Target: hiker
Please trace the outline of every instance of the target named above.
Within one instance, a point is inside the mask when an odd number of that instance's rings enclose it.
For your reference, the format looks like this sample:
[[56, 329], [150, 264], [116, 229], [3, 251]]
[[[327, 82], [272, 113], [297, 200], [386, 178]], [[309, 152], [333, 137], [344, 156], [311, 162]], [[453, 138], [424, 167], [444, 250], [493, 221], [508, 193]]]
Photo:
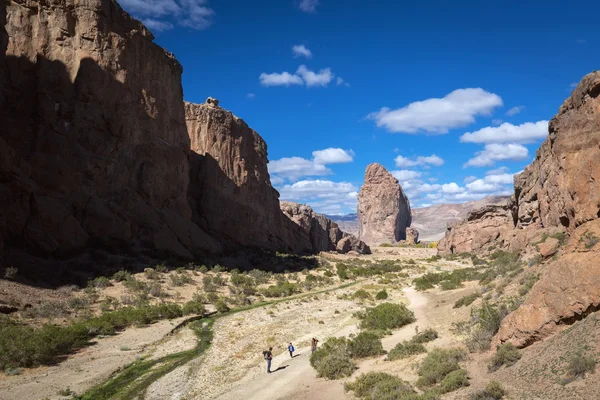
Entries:
[[263, 351], [263, 354], [264, 358], [267, 362], [267, 372], [269, 373], [273, 372], [271, 370], [271, 362], [273, 357], [272, 354], [272, 347], [269, 347], [269, 350]]
[[295, 349], [291, 342], [290, 341], [288, 348], [289, 354], [290, 352], [290, 357], [293, 358], [293, 353], [295, 350]]
[[313, 353], [317, 350], [317, 346], [318, 340], [316, 338], [312, 338], [311, 345], [311, 350]]

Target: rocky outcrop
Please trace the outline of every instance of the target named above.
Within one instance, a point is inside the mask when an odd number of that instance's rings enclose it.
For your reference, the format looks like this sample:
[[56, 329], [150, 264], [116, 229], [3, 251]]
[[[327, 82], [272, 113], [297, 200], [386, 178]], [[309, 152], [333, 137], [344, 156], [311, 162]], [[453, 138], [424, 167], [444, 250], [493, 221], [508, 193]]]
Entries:
[[350, 251], [355, 251], [360, 254], [370, 254], [370, 248], [363, 242], [351, 235], [344, 233], [337, 224], [323, 215], [314, 212], [310, 206], [291, 202], [281, 202], [281, 209], [285, 215], [305, 232], [311, 243], [313, 252], [328, 251], [337, 251], [341, 253], [346, 253]]
[[[465, 253], [482, 250], [488, 248], [492, 243], [497, 244], [498, 240], [502, 241], [514, 227], [513, 219], [513, 204], [510, 200], [506, 200], [504, 204], [488, 205], [480, 209], [470, 212], [462, 222], [449, 225], [445, 237], [438, 244], [438, 254], [444, 254]], [[505, 244], [501, 242], [500, 245]]]
[[291, 252], [309, 252], [314, 247], [298, 226], [290, 221], [280, 210], [279, 194], [271, 185], [267, 165], [267, 146], [264, 140], [241, 119], [218, 106], [219, 101], [210, 97], [205, 104], [185, 103], [185, 114], [192, 152], [190, 159], [191, 170], [190, 195], [195, 220], [201, 228], [224, 243], [235, 246], [244, 246]]
[[89, 0], [84, 2], [16, 0], [0, 4], [2, 34], [0, 53], [0, 155], [0, 225], [7, 247], [48, 256], [65, 256], [80, 251], [90, 245], [117, 248], [128, 247], [145, 248], [188, 258], [219, 250], [221, 246], [191, 221], [192, 212], [187, 196], [189, 184], [188, 154], [190, 145], [185, 122], [181, 82], [182, 67], [172, 56], [154, 43], [152, 34], [138, 21], [134, 20], [112, 0]]
[[406, 244], [413, 245], [418, 243], [419, 241], [419, 232], [416, 228], [412, 227], [407, 227], [405, 231], [405, 238], [402, 242]]
[[383, 243], [394, 243], [406, 239], [406, 229], [411, 223], [411, 211], [409, 202], [398, 181], [380, 164], [374, 163], [367, 167], [363, 184], [358, 195], [358, 205], [359, 239], [371, 245], [375, 245]]

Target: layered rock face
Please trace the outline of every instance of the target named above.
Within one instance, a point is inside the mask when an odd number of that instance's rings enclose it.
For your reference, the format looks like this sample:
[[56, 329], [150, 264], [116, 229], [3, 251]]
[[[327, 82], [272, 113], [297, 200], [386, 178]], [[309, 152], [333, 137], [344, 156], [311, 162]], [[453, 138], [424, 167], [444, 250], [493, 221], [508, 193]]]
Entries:
[[513, 201], [507, 200], [503, 204], [487, 205], [482, 208], [468, 213], [467, 217], [460, 223], [449, 225], [445, 237], [438, 244], [438, 252], [442, 254], [449, 254], [471, 252], [486, 248], [500, 239], [500, 245], [504, 244], [502, 241], [514, 227], [513, 206]]
[[364, 183], [360, 190], [358, 198], [359, 239], [371, 245], [375, 245], [383, 243], [395, 243], [402, 240], [406, 240], [406, 229], [411, 223], [411, 211], [409, 202], [398, 181], [380, 164], [374, 163], [367, 166]]
[[354, 251], [361, 254], [370, 254], [370, 248], [366, 244], [355, 237], [342, 231], [337, 224], [323, 215], [314, 212], [310, 206], [291, 202], [281, 202], [281, 209], [285, 215], [305, 232], [311, 244], [313, 252], [328, 251], [337, 251], [341, 253], [346, 253], [350, 251]]
[[218, 101], [209, 98], [205, 104], [185, 103], [185, 114], [192, 152], [190, 157], [191, 165], [190, 197], [195, 213], [194, 220], [208, 233], [226, 243], [245, 246], [294, 252], [308, 252], [313, 247], [301, 229], [284, 215], [280, 209], [279, 194], [271, 185], [267, 165], [267, 146], [264, 140], [241, 119], [218, 106]]
[[74, 4], [66, 0], [37, 1], [15, 0], [1, 4], [2, 24], [0, 55], [1, 92], [0, 97], [0, 204], [0, 224], [7, 247], [45, 255], [68, 255], [91, 244], [140, 246], [191, 258], [206, 251], [219, 251], [221, 246], [191, 221], [192, 212], [187, 197], [189, 183], [188, 154], [190, 145], [185, 122], [181, 82], [182, 67], [172, 56], [153, 43], [153, 36], [143, 25], [129, 16], [112, 0], [90, 0]]

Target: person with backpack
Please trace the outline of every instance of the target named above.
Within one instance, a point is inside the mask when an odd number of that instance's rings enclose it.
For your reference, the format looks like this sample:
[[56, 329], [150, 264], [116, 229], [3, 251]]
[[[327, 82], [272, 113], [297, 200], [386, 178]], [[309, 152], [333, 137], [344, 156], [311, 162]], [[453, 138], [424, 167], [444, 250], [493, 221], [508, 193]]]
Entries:
[[318, 341], [316, 338], [312, 338], [311, 345], [311, 350], [313, 354], [317, 349], [317, 345]]
[[267, 372], [269, 373], [273, 372], [271, 370], [271, 364], [273, 356], [272, 353], [272, 347], [269, 347], [269, 350], [263, 351], [263, 354], [264, 358], [267, 362]]
[[288, 348], [289, 354], [290, 352], [290, 357], [293, 358], [293, 353], [295, 350], [295, 349], [291, 342], [290, 341]]

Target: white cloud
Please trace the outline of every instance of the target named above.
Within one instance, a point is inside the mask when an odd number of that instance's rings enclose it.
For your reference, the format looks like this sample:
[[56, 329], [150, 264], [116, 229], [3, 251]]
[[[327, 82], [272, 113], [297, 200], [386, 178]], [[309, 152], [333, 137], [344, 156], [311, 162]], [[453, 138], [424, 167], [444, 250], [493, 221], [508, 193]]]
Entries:
[[422, 101], [414, 102], [402, 108], [392, 110], [386, 107], [368, 115], [368, 118], [375, 120], [378, 127], [384, 127], [391, 132], [416, 133], [425, 132], [435, 134], [445, 134], [451, 129], [465, 126], [475, 122], [475, 117], [481, 115], [490, 115], [495, 108], [503, 105], [502, 99], [497, 95], [486, 91], [480, 88], [468, 88], [466, 89], [458, 89], [441, 98], [432, 98]]
[[298, 6], [301, 11], [308, 13], [315, 13], [316, 11], [316, 7], [319, 3], [319, 0], [300, 0], [300, 2]]
[[337, 77], [336, 81], [336, 85], [341, 86], [339, 85], [343, 85], [347, 87], [350, 87], [350, 84], [343, 79], [344, 78], [338, 77]]
[[303, 45], [295, 45], [292, 47], [292, 51], [294, 55], [294, 57], [305, 57], [309, 59], [313, 56], [311, 52], [308, 48]]
[[330, 68], [321, 69], [318, 73], [316, 73], [310, 70], [304, 65], [300, 65], [296, 73], [301, 76], [305, 83], [307, 87], [318, 86], [327, 86], [331, 82], [334, 77], [332, 73]]
[[406, 181], [415, 179], [421, 176], [421, 173], [416, 171], [408, 170], [404, 169], [402, 170], [395, 170], [390, 172], [394, 177], [400, 181]]
[[483, 143], [504, 143], [508, 142], [517, 143], [529, 143], [543, 139], [548, 135], [548, 121], [543, 120], [534, 123], [528, 122], [518, 125], [514, 125], [506, 122], [497, 127], [486, 127], [476, 131], [463, 134], [460, 138], [460, 142]]
[[418, 166], [419, 165], [427, 165], [440, 166], [444, 164], [444, 160], [436, 155], [433, 154], [429, 156], [419, 156], [415, 158], [410, 158], [404, 157], [400, 155], [395, 158], [395, 163], [397, 167], [401, 168]]
[[289, 157], [269, 162], [268, 167], [270, 174], [276, 174], [280, 177], [284, 177], [289, 179], [296, 180], [304, 176], [319, 176], [331, 174], [333, 172], [323, 164], [318, 164], [310, 160], [299, 157]]
[[161, 31], [173, 28], [174, 24], [198, 30], [202, 30], [207, 28], [212, 25], [213, 21], [214, 11], [208, 5], [208, 0], [120, 0], [119, 2], [123, 8], [137, 18], [141, 19], [148, 28], [155, 31]]
[[315, 151], [312, 153], [313, 157], [313, 161], [318, 164], [326, 164], [343, 163], [352, 162], [354, 153], [352, 150], [347, 151], [340, 148], [329, 148], [327, 149]]
[[476, 153], [475, 157], [469, 160], [465, 163], [464, 167], [474, 166], [477, 167], [481, 167], [494, 165], [496, 161], [511, 160], [515, 161], [527, 159], [528, 155], [528, 149], [522, 145], [513, 143], [505, 144], [498, 144], [495, 143], [491, 144], [487, 144], [484, 150]]
[[521, 112], [526, 107], [522, 106], [517, 106], [510, 108], [506, 113], [507, 116], [513, 116]]
[[442, 185], [442, 191], [443, 193], [452, 194], [460, 193], [464, 191], [464, 188], [463, 188], [459, 186], [454, 182], [450, 182], [452, 183]]
[[256, 97], [257, 96], [253, 93], [248, 93], [247, 96], [247, 98], [252, 99]]
[[337, 214], [346, 213], [356, 210], [358, 189], [356, 186], [348, 182], [335, 182], [327, 180], [303, 180], [293, 184], [289, 184], [279, 188], [281, 200], [299, 202], [310, 205], [316, 212], [327, 214]]
[[470, 183], [478, 179], [476, 178], [478, 177], [472, 176], [468, 176], [463, 179], [464, 184], [465, 183]]
[[269, 162], [268, 167], [270, 173], [272, 177], [286, 178], [292, 181], [298, 180], [302, 177], [311, 176], [320, 176], [332, 174], [332, 171], [325, 165], [332, 164], [352, 162], [354, 154], [353, 150], [344, 150], [340, 148], [328, 148], [322, 150], [312, 151], [313, 159], [311, 160], [299, 157], [289, 157]]
[[280, 73], [262, 73], [259, 78], [260, 82], [263, 86], [281, 86], [300, 85], [304, 84], [302, 78], [296, 75], [293, 75], [287, 72]]
[[499, 119], [493, 119], [492, 122], [493, 125], [499, 125], [503, 123], [503, 120]]
[[264, 86], [280, 86], [303, 85], [310, 87], [319, 86], [324, 87], [328, 85], [335, 77], [330, 68], [321, 69], [319, 72], [312, 71], [304, 65], [300, 65], [294, 75], [288, 72], [276, 73], [262, 73], [259, 77], [260, 83]]

